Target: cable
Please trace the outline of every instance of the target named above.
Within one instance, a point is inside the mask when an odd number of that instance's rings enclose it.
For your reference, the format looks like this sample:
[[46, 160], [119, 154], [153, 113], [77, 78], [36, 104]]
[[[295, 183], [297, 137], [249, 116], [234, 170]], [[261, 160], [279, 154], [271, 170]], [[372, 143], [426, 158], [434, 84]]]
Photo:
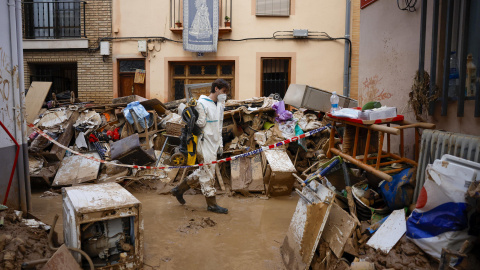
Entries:
[[[352, 49], [352, 45], [350, 39], [344, 37], [334, 38], [329, 35], [325, 32], [313, 31], [309, 31], [309, 37], [301, 38], [296, 38], [291, 35], [277, 35], [277, 33], [293, 33], [293, 31], [275, 31], [271, 37], [257, 37], [237, 39], [223, 39], [219, 38], [218, 41], [225, 41], [236, 42], [254, 40], [305, 40], [328, 41], [345, 40], [349, 45], [349, 67], [351, 67]], [[129, 40], [139, 40], [156, 41], [164, 42], [168, 41], [176, 43], [183, 43], [183, 41], [175, 40], [161, 36], [145, 36], [143, 37], [104, 37], [99, 39], [99, 45], [101, 41]], [[89, 52], [94, 52], [100, 50], [100, 44], [97, 48], [89, 49]], [[409, 2], [415, 1], [415, 6], [416, 0], [403, 0]], [[317, 33], [314, 35], [310, 35], [310, 33]]]
[[[417, 2], [417, 0], [403, 0], [405, 5], [405, 7], [403, 8], [400, 7], [399, 0], [397, 0], [397, 5], [400, 10], [404, 11], [415, 12], [416, 10], [415, 6]], [[413, 1], [413, 5], [412, 3]]]

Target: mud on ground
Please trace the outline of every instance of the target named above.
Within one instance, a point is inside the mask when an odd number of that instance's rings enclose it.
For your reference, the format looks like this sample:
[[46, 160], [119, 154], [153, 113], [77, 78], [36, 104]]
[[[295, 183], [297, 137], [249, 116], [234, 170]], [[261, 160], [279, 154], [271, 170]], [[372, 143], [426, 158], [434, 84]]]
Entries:
[[[17, 217], [14, 210], [11, 209], [0, 212], [0, 218], [4, 217], [4, 224], [0, 228], [0, 269], [21, 269], [21, 263], [40, 259], [49, 258], [53, 255], [54, 251], [51, 251], [48, 246], [48, 234], [44, 229], [38, 228], [32, 228], [25, 225], [21, 222], [21, 218]], [[39, 270], [42, 265], [36, 265]]]

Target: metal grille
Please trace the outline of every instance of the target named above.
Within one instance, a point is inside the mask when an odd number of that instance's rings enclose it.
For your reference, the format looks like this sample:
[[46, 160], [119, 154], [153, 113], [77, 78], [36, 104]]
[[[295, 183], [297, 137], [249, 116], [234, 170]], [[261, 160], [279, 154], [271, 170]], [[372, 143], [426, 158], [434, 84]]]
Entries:
[[34, 81], [48, 81], [52, 82], [52, 86], [50, 91], [48, 94], [47, 99], [49, 99], [53, 96], [50, 94], [54, 93], [58, 96], [60, 93], [73, 91], [77, 97], [78, 95], [77, 63], [73, 64], [49, 64], [35, 65], [31, 66], [32, 74], [30, 77], [30, 84]]
[[256, 15], [259, 16], [289, 16], [290, 14], [290, 0], [256, 0]]
[[283, 98], [289, 85], [289, 67], [290, 59], [280, 59], [262, 59], [263, 68], [262, 72], [263, 72], [262, 86], [263, 90], [263, 95], [266, 96], [277, 93]]
[[85, 1], [71, 0], [69, 1], [35, 1], [23, 2], [25, 29], [24, 37], [27, 39], [49, 39], [72, 38], [86, 37], [85, 28]]
[[119, 63], [119, 68], [120, 72], [134, 72], [137, 70], [135, 69], [140, 69], [145, 70], [145, 61], [143, 60], [120, 60]]

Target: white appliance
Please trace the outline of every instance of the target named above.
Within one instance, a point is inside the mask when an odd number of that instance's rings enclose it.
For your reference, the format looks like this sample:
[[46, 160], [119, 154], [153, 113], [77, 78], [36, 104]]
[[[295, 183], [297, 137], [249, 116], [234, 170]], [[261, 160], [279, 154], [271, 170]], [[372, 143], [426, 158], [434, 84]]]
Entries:
[[[141, 202], [117, 183], [106, 183], [104, 184], [82, 185], [63, 188], [62, 192], [63, 198], [63, 217], [64, 239], [66, 246], [82, 249], [90, 256], [97, 269], [111, 269], [114, 264], [116, 269], [140, 269], [143, 262], [143, 218], [141, 214]], [[78, 253], [74, 255], [78, 262], [85, 261]]]

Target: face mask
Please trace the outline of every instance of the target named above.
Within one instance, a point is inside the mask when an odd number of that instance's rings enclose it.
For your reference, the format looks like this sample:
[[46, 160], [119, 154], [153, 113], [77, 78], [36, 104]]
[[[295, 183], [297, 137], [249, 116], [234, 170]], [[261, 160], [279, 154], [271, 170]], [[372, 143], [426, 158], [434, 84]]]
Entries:
[[217, 96], [217, 98], [218, 102], [222, 102], [226, 101], [227, 97], [227, 95], [225, 94], [221, 94]]

